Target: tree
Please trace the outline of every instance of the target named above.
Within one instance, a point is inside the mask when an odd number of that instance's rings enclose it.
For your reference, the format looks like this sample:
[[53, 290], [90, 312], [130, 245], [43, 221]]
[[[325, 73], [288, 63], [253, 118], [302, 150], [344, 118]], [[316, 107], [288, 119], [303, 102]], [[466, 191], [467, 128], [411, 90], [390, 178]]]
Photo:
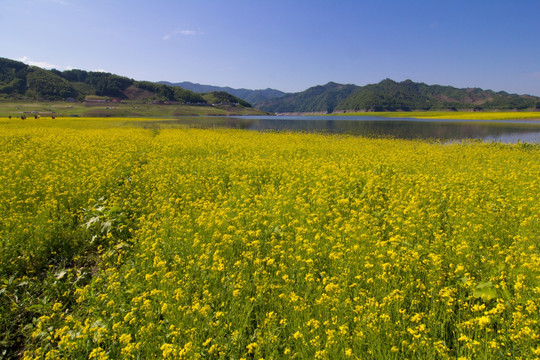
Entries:
[[47, 71], [37, 67], [33, 67], [27, 76], [28, 88], [34, 93], [36, 97], [41, 97], [49, 99], [63, 99], [69, 97], [77, 97], [77, 92], [68, 81], [54, 74], [53, 72]]

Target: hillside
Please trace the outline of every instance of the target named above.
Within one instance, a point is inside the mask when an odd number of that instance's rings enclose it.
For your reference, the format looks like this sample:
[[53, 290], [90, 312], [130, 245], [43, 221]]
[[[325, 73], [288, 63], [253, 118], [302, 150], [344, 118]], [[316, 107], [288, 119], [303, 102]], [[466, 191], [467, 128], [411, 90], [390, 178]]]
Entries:
[[109, 73], [78, 70], [59, 71], [54, 69], [48, 70], [33, 66], [29, 66], [21, 62], [0, 57], [0, 99], [13, 100], [17, 99], [34, 100], [76, 100], [80, 101], [92, 99], [107, 100], [123, 100], [160, 103], [173, 103], [191, 105], [208, 105], [216, 103], [229, 106], [252, 107], [249, 103], [232, 95], [218, 93], [200, 94], [179, 87], [145, 81], [138, 81], [125, 77]]
[[240, 105], [246, 107], [251, 107], [251, 105], [247, 102], [226, 92], [222, 91], [211, 91], [213, 92], [203, 93], [203, 97], [207, 103], [217, 105]]
[[188, 82], [171, 83], [166, 81], [159, 82], [171, 86], [175, 86], [198, 93], [204, 93], [218, 91], [223, 91], [246, 101], [256, 107], [266, 101], [286, 95], [284, 92], [274, 89], [269, 88], [261, 90], [240, 89], [236, 89], [229, 87], [222, 87], [210, 85], [204, 85], [196, 83]]
[[280, 113], [287, 112], [318, 112], [377, 111], [445, 110], [522, 110], [540, 108], [540, 98], [532, 96], [511, 94], [476, 88], [461, 89], [449, 86], [429, 85], [408, 80], [401, 82], [386, 79], [376, 84], [361, 86], [330, 83], [323, 86], [316, 86], [301, 92], [287, 95], [267, 101], [257, 107], [264, 111]]
[[458, 89], [450, 86], [428, 85], [407, 80], [402, 82], [397, 82], [387, 79], [377, 84], [367, 85], [361, 88], [338, 105], [335, 110], [387, 111], [432, 110], [522, 110], [535, 108], [540, 98], [531, 96], [511, 94], [504, 92], [497, 92], [475, 88]]
[[330, 82], [325, 85], [321, 85], [310, 88], [302, 92], [291, 94], [278, 98], [272, 99], [258, 106], [261, 110], [265, 111], [281, 113], [292, 112], [318, 112], [329, 113], [333, 112], [337, 105], [339, 104], [357, 90], [359, 87], [355, 85], [344, 85]]

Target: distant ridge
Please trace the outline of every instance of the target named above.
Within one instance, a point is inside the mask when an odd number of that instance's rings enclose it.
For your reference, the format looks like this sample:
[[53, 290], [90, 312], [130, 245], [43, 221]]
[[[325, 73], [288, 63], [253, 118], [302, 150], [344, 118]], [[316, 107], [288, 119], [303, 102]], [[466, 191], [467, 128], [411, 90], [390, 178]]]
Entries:
[[172, 83], [164, 81], [160, 83], [178, 87], [198, 93], [204, 93], [210, 91], [224, 91], [248, 102], [262, 111], [273, 113], [323, 113], [399, 111], [430, 110], [445, 110], [449, 111], [464, 110], [478, 111], [485, 110], [529, 110], [540, 109], [540, 98], [535, 96], [511, 94], [503, 91], [499, 92], [477, 88], [469, 88], [461, 89], [450, 86], [434, 85], [429, 85], [408, 80], [397, 82], [390, 79], [386, 79], [376, 84], [370, 84], [363, 86], [330, 82], [324, 85], [318, 85], [297, 93], [286, 93], [273, 89], [258, 90], [236, 89], [188, 82]]
[[535, 96], [511, 94], [476, 88], [459, 89], [451, 86], [429, 85], [408, 80], [399, 83], [388, 78], [378, 83], [363, 86], [338, 84], [333, 82], [309, 88], [301, 92], [288, 94], [278, 98], [274, 98], [257, 105], [258, 108], [264, 111], [278, 113], [303, 113], [326, 113], [360, 111], [402, 111], [425, 110], [527, 110], [540, 109], [540, 98]]
[[205, 85], [184, 81], [186, 82], [173, 83], [165, 81], [162, 81], [158, 83], [171, 86], [175, 86], [198, 93], [204, 93], [214, 91], [223, 91], [246, 101], [255, 107], [264, 102], [272, 99], [286, 95], [286, 93], [278, 90], [269, 88], [261, 90], [240, 89], [236, 89], [229, 87], [222, 87], [210, 85]]
[[325, 85], [320, 85], [309, 88], [301, 92], [290, 94], [277, 98], [271, 99], [257, 106], [261, 109], [268, 109], [263, 111], [282, 113], [296, 112], [303, 113], [332, 113], [336, 107], [361, 87], [350, 84], [346, 85], [330, 82]]

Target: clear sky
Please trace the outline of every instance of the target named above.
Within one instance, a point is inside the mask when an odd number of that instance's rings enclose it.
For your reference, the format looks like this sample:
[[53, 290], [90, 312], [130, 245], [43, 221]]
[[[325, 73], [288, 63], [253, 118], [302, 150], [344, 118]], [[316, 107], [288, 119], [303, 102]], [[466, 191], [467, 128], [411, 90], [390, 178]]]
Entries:
[[0, 0], [0, 56], [48, 68], [64, 69], [102, 70], [139, 80], [180, 82], [185, 81], [238, 88], [260, 89], [268, 87], [290, 92], [333, 81], [361, 85], [378, 82], [386, 78], [462, 87], [473, 87], [540, 96], [540, 0], [349, 0], [28, 0]]

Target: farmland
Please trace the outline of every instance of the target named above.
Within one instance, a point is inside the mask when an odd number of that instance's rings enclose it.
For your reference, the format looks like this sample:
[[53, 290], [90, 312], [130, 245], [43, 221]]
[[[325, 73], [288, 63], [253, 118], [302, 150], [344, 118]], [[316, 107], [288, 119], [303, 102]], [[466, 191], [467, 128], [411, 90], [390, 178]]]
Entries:
[[540, 357], [540, 147], [532, 144], [441, 143], [333, 135], [286, 133], [261, 133], [237, 130], [145, 129], [106, 119], [7, 120], [0, 118], [0, 350], [0, 357], [95, 359], [145, 358], [300, 359], [495, 359]]
[[79, 102], [49, 101], [27, 101], [21, 100], [17, 101], [5, 100], [0, 100], [0, 118], [11, 116], [14, 118], [24, 115], [31, 117], [38, 114], [42, 117], [119, 117], [168, 117], [187, 116], [210, 115], [259, 115], [264, 113], [256, 109], [237, 106], [219, 105], [208, 105], [203, 106], [179, 104], [154, 104], [142, 102], [124, 102], [120, 103], [106, 102], [89, 102], [85, 103]]

